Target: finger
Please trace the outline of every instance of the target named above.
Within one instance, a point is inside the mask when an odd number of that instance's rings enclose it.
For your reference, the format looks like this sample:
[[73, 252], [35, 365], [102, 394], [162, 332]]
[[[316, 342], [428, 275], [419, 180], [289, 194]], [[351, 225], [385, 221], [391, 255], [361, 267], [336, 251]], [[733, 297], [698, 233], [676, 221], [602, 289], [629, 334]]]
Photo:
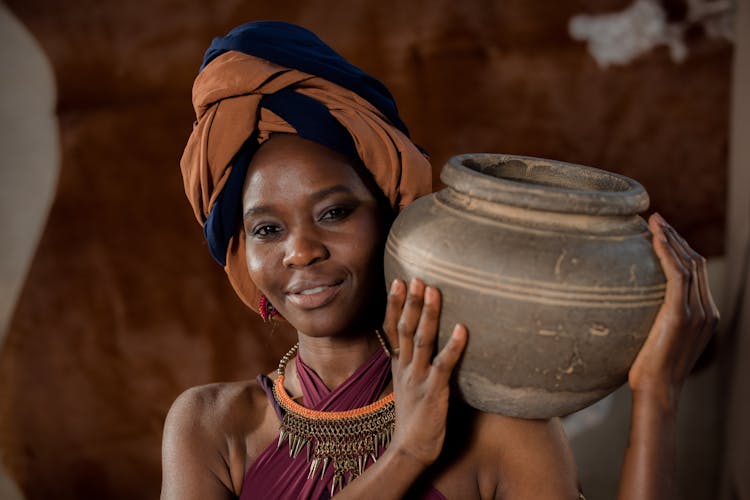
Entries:
[[680, 241], [680, 238], [676, 231], [669, 225], [665, 222], [662, 227], [669, 243], [674, 249], [681, 261], [688, 269], [692, 267], [693, 258], [689, 251], [687, 251]]
[[659, 214], [654, 214], [656, 221], [656, 227], [664, 234], [669, 237], [683, 262], [687, 264], [688, 262], [692, 261], [698, 264], [706, 261], [703, 257], [690, 247], [690, 246], [683, 237], [679, 234], [675, 228], [671, 225]]
[[440, 293], [435, 287], [425, 287], [424, 302], [414, 340], [414, 344], [413, 361], [425, 367], [430, 364], [434, 350], [436, 334], [437, 335], [441, 301]]
[[682, 236], [671, 226], [665, 222], [669, 232], [675, 239], [681, 248], [684, 254], [688, 254], [695, 264], [695, 283], [698, 290], [699, 299], [704, 315], [704, 324], [710, 336], [716, 329], [719, 319], [719, 312], [711, 293], [709, 285], [706, 259], [692, 248]]
[[670, 225], [665, 222], [667, 235], [675, 241], [683, 256], [687, 254], [693, 266], [690, 300], [691, 306], [691, 324], [693, 325], [695, 338], [691, 355], [685, 358], [686, 374], [694, 368], [716, 330], [719, 318], [719, 313], [710, 291], [706, 266], [706, 259], [692, 248], [682, 236]]
[[424, 297], [424, 283], [417, 278], [413, 278], [409, 284], [406, 300], [397, 325], [398, 333], [398, 340], [400, 348], [400, 354], [399, 358], [402, 363], [409, 363], [412, 358], [414, 338], [414, 334], [418, 324], [422, 309]]
[[708, 286], [704, 281], [703, 284], [699, 278], [698, 265], [705, 267], [705, 259], [692, 249], [682, 237], [677, 232], [672, 226], [662, 219], [662, 225], [670, 243], [675, 248], [676, 252], [683, 261], [683, 265], [689, 268], [690, 272], [690, 278], [688, 284], [688, 291], [687, 298], [688, 309], [687, 311], [689, 324], [696, 330], [692, 333], [700, 335], [704, 334], [707, 317], [706, 307], [704, 304], [704, 294], [702, 287]]
[[401, 279], [394, 279], [390, 287], [388, 295], [385, 317], [383, 325], [383, 329], [386, 335], [392, 354], [394, 349], [399, 349], [398, 330], [398, 322], [404, 305], [406, 293], [406, 285]]
[[720, 313], [712, 296], [708, 282], [708, 274], [705, 261], [698, 266], [698, 279], [700, 283], [701, 293], [701, 299], [706, 315], [706, 329], [709, 337], [716, 332], [720, 319]]
[[665, 304], [671, 305], [676, 303], [678, 307], [687, 307], [687, 300], [686, 285], [689, 279], [689, 272], [682, 263], [673, 247], [669, 242], [663, 226], [659, 222], [660, 217], [655, 214], [649, 220], [649, 224], [653, 233], [654, 250], [659, 260], [667, 281], [665, 300]]
[[664, 224], [669, 232], [674, 238], [677, 243], [681, 248], [683, 252], [687, 255], [699, 266], [703, 265], [705, 268], [706, 259], [692, 248], [682, 236], [678, 233], [674, 227], [665, 222]]
[[688, 279], [685, 285], [687, 288], [687, 303], [691, 316], [691, 320], [697, 321], [702, 325], [705, 318], [705, 313], [702, 305], [701, 296], [700, 285], [697, 279], [697, 263], [690, 253], [680, 241], [680, 237], [671, 226], [665, 224], [665, 231], [669, 244], [674, 248], [675, 252], [681, 260], [684, 267], [688, 270], [689, 274]]
[[432, 367], [429, 378], [435, 383], [440, 384], [447, 384], [453, 371], [467, 344], [468, 338], [468, 332], [464, 325], [459, 324], [454, 327], [450, 338], [446, 344], [435, 357], [432, 363]]

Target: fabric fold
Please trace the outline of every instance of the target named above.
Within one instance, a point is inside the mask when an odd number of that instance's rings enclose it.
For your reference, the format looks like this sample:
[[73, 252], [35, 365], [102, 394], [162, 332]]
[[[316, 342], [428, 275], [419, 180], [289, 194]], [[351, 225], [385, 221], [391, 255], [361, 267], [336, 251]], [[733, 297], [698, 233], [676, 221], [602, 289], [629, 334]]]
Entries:
[[[204, 231], [212, 256], [223, 265], [233, 286], [242, 300], [253, 309], [257, 309], [259, 294], [247, 271], [241, 232], [241, 186], [245, 176], [230, 176], [232, 169], [248, 165], [236, 165], [236, 155], [251, 136], [260, 144], [274, 133], [293, 133], [348, 154], [350, 148], [370, 172], [396, 212], [417, 198], [431, 191], [431, 167], [425, 155], [411, 140], [398, 114], [393, 98], [382, 83], [353, 66], [304, 28], [277, 22], [259, 22], [241, 26], [225, 37], [216, 39], [207, 53], [204, 66], [194, 82], [192, 95], [196, 121], [180, 162], [185, 191], [197, 220], [205, 226]], [[317, 107], [320, 118], [314, 118], [313, 126], [295, 127], [293, 123], [302, 124]], [[230, 182], [240, 184], [232, 189], [234, 196], [220, 195]], [[277, 94], [295, 102], [294, 106], [285, 104]], [[221, 211], [221, 216], [210, 216], [214, 210]], [[269, 97], [269, 108], [264, 107], [265, 97]], [[319, 72], [312, 75], [299, 68]]]

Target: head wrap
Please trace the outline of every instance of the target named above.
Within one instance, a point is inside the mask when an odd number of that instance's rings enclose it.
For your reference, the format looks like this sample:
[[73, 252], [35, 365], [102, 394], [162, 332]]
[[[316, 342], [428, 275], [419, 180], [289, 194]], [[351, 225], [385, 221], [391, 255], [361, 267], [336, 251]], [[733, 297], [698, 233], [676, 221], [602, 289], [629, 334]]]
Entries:
[[206, 54], [199, 74], [194, 83], [192, 98], [197, 119], [181, 159], [181, 167], [185, 190], [196, 217], [203, 226], [211, 255], [224, 266], [231, 283], [242, 300], [252, 308], [257, 309], [259, 294], [247, 271], [244, 238], [240, 232], [241, 224], [242, 193], [247, 167], [258, 146], [274, 133], [294, 133], [361, 160], [396, 211], [431, 190], [431, 168], [425, 155], [409, 138], [408, 130], [400, 118], [393, 98], [383, 84], [349, 63], [308, 30], [284, 22], [254, 22], [239, 26], [224, 37], [214, 39]]

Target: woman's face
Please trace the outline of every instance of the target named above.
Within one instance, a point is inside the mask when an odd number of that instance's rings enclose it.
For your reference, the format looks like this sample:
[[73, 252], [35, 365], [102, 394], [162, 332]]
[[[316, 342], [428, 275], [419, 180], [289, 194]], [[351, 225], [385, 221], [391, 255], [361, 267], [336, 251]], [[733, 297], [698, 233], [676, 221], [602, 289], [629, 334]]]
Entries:
[[382, 246], [385, 234], [384, 225], [376, 199], [357, 174], [353, 165], [343, 155], [316, 143], [291, 135], [275, 136], [262, 146], [251, 161], [245, 183], [243, 202], [243, 219], [250, 277], [280, 313], [299, 331], [309, 336], [326, 336], [357, 333], [357, 329], [372, 328], [381, 322], [384, 287], [382, 272]]

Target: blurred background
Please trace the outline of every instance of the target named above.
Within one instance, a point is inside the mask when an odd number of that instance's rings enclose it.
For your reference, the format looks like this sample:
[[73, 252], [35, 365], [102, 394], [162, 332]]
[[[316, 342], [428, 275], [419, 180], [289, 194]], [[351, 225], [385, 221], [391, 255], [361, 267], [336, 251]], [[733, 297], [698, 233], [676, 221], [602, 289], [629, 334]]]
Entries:
[[[706, 352], [681, 401], [678, 475], [684, 499], [750, 500], [750, 296], [744, 293], [750, 274], [750, 0], [657, 0], [465, 1], [325, 0], [254, 2], [235, 0], [65, 0], [9, 0], [0, 4], [0, 387], [0, 499], [158, 498], [161, 433], [167, 409], [178, 394], [196, 384], [251, 378], [274, 367], [293, 339], [284, 327], [266, 325], [235, 296], [220, 267], [213, 264], [183, 192], [178, 161], [192, 125], [191, 85], [210, 40], [245, 21], [268, 19], [292, 21], [310, 29], [355, 64], [379, 78], [391, 89], [415, 141], [428, 149], [436, 175], [450, 155], [468, 152], [496, 152], [544, 157], [599, 167], [631, 176], [642, 183], [651, 196], [651, 210], [659, 211], [708, 259], [712, 286], [722, 312], [722, 331]], [[626, 387], [589, 409], [566, 420], [588, 499], [614, 498], [628, 429], [630, 396]]]

